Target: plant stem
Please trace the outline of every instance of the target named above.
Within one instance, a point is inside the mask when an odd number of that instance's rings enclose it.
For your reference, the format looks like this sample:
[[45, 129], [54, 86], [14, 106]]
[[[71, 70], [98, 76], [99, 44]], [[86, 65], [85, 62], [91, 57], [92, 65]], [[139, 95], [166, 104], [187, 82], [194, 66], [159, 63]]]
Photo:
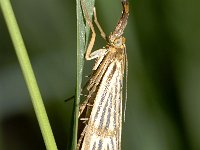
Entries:
[[10, 3], [10, 0], [0, 0], [0, 5], [2, 9], [3, 14], [6, 21], [7, 26], [13, 43], [14, 45], [15, 51], [17, 55], [23, 74], [31, 97], [33, 106], [38, 120], [39, 124], [43, 137], [46, 147], [49, 150], [57, 150], [57, 148], [53, 135], [49, 122], [46, 112], [38, 86], [35, 77], [25, 46], [18, 26], [12, 7]]

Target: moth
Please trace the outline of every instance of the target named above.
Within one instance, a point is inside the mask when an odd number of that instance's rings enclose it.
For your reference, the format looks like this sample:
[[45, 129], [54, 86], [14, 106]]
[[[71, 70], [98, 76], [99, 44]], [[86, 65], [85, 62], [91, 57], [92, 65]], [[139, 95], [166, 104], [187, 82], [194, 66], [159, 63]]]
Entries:
[[89, 16], [85, 5], [83, 0], [81, 0], [81, 4], [85, 17], [85, 19], [90, 28], [92, 32], [91, 39], [88, 46], [85, 56], [86, 60], [90, 60], [94, 59], [96, 60], [95, 64], [93, 68], [93, 72], [86, 86], [88, 92], [86, 98], [79, 108], [79, 133], [81, 133], [77, 144], [77, 150], [121, 150], [121, 142], [122, 120], [122, 108], [123, 86], [123, 80], [124, 76], [127, 78], [128, 63], [125, 42], [125, 38], [122, 36], [125, 28], [126, 27], [129, 14], [129, 5], [128, 0], [123, 0], [121, 1], [123, 9], [121, 17], [116, 26], [114, 31], [107, 37], [100, 25], [97, 19], [95, 7], [94, 10], [94, 21], [98, 28], [101, 33], [102, 38], [106, 39], [107, 45], [103, 48], [92, 52], [92, 50], [95, 40], [96, 35], [93, 24]]

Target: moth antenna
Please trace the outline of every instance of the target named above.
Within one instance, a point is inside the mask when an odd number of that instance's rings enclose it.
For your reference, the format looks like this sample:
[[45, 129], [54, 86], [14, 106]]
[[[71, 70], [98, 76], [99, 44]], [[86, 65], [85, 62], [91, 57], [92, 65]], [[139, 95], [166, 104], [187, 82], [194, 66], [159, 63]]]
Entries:
[[128, 74], [128, 61], [126, 48], [125, 46], [125, 64], [126, 70], [125, 83], [125, 87], [126, 91], [125, 92], [125, 98], [124, 111], [124, 123], [125, 121], [126, 111], [127, 97], [127, 88]]

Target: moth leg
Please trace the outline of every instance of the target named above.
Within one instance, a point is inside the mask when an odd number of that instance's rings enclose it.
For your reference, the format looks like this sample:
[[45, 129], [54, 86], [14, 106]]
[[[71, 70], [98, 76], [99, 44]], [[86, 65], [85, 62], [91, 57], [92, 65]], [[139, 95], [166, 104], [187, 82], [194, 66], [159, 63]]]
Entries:
[[89, 120], [89, 118], [80, 118], [81, 121], [85, 121], [84, 122]]
[[94, 15], [94, 21], [98, 28], [100, 32], [103, 39], [107, 40], [106, 34], [105, 33], [101, 27], [97, 19], [96, 10], [95, 6], [93, 9]]
[[86, 132], [86, 130], [88, 126], [87, 124], [81, 134], [77, 144], [77, 148], [75, 149], [79, 150], [81, 143]]
[[92, 32], [91, 40], [90, 41], [86, 51], [85, 58], [87, 60], [91, 60], [92, 58], [90, 56], [92, 49], [93, 48], [96, 36], [96, 35], [93, 24], [92, 25], [92, 21], [91, 21], [89, 16], [85, 5], [83, 1], [84, 0], [81, 0], [81, 3], [83, 11], [85, 15], [85, 19]]
[[105, 49], [100, 49], [96, 50], [94, 52], [90, 53], [90, 59], [94, 59], [99, 57], [104, 56], [107, 50]]
[[94, 104], [92, 104], [88, 103], [87, 106], [93, 107]]
[[98, 58], [95, 63], [94, 68], [93, 66], [93, 70], [96, 70], [102, 61], [104, 57], [107, 52], [107, 49], [101, 49], [97, 50], [93, 52], [90, 54], [90, 58], [93, 59]]
[[88, 98], [80, 105], [79, 110], [79, 116], [77, 117], [81, 117], [80, 116], [87, 105], [89, 98]]

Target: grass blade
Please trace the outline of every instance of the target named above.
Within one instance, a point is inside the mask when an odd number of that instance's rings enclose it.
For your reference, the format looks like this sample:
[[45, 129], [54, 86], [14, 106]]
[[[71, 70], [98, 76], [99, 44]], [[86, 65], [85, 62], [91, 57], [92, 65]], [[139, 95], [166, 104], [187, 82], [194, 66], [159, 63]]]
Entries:
[[46, 147], [49, 150], [57, 150], [57, 148], [49, 122], [44, 105], [42, 99], [33, 70], [26, 50], [25, 45], [22, 38], [13, 10], [9, 0], [0, 0], [0, 5], [10, 34], [12, 41], [14, 45], [15, 51], [21, 67], [29, 92], [29, 93], [31, 97], [34, 108], [39, 124], [43, 137]]
[[[84, 24], [84, 19], [81, 7], [80, 0], [76, 0], [76, 4], [77, 22], [77, 74], [76, 93], [74, 107], [74, 111], [73, 130], [72, 144], [71, 148], [72, 150], [76, 150], [77, 138], [78, 120], [79, 107], [81, 90], [82, 77], [82, 73], [84, 62], [84, 56], [86, 44], [88, 40], [89, 36], [89, 30], [88, 26]], [[94, 1], [94, 0], [87, 0], [87, 2], [85, 2], [88, 9], [89, 14], [91, 17], [93, 13]]]

